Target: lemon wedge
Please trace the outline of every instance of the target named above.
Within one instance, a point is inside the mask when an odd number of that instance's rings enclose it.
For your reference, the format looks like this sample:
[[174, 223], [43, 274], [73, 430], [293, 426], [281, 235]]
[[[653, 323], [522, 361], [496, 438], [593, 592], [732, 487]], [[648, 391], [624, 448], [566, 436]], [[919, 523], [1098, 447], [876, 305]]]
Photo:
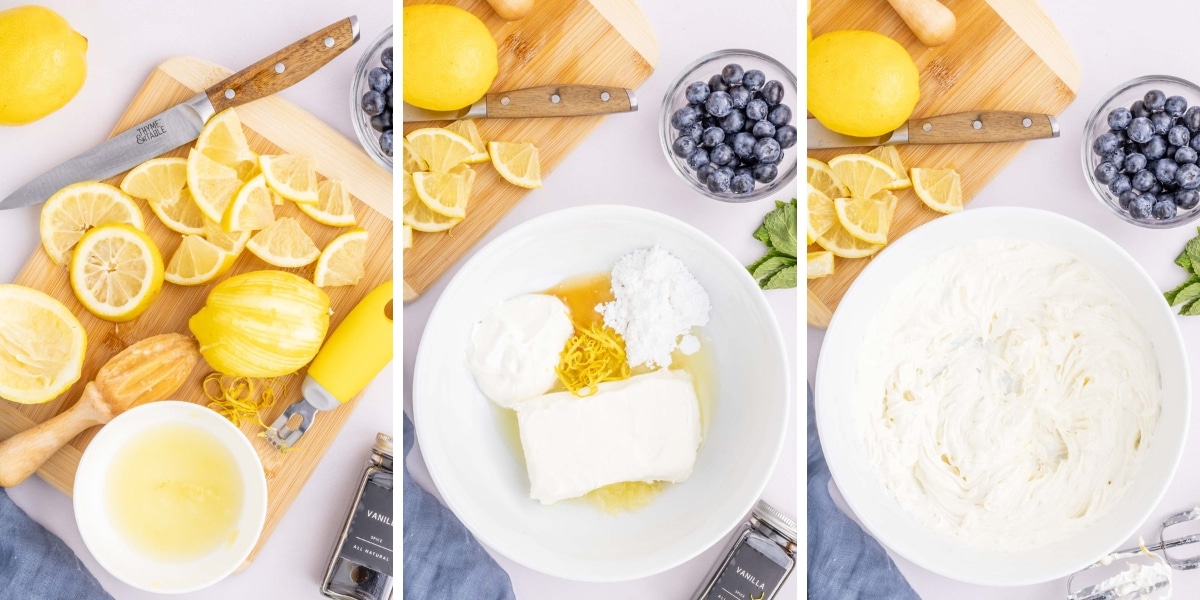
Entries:
[[237, 172], [240, 179], [248, 179], [257, 165], [257, 154], [251, 150], [236, 112], [231, 108], [215, 115], [206, 123], [197, 139], [195, 148], [216, 162], [231, 168]]
[[914, 191], [921, 200], [930, 208], [936, 211], [948, 214], [961, 211], [963, 207], [963, 201], [960, 176], [954, 169], [948, 169], [913, 168], [910, 172]]
[[902, 161], [897, 150], [894, 146], [879, 146], [867, 153], [867, 155], [878, 159], [889, 166], [896, 173], [897, 177], [894, 181], [887, 185], [885, 189], [894, 191], [911, 187], [912, 183], [907, 174], [907, 170]]
[[295, 219], [283, 216], [253, 236], [246, 244], [246, 248], [261, 259], [274, 266], [286, 268], [298, 268], [310, 264], [320, 256], [320, 251], [315, 245], [312, 240]]
[[225, 232], [220, 223], [209, 219], [205, 219], [203, 230], [203, 235], [206, 240], [222, 250], [236, 257], [241, 254], [252, 234], [251, 231]]
[[92, 229], [80, 239], [72, 256], [69, 269], [70, 285], [76, 297], [87, 310], [98, 317], [113, 322], [124, 322], [134, 319], [147, 309], [160, 292], [164, 277], [163, 262], [157, 246], [143, 231], [126, 224], [108, 224]]
[[429, 209], [443, 216], [460, 219], [465, 217], [469, 191], [469, 176], [465, 174], [424, 172], [412, 173], [413, 186], [417, 195]]
[[832, 275], [834, 272], [834, 256], [830, 251], [808, 252], [806, 261], [807, 273], [807, 279], [814, 279]]
[[829, 163], [829, 168], [836, 176], [849, 190], [848, 197], [861, 198], [870, 198], [885, 188], [897, 179], [895, 171], [889, 166], [878, 159], [864, 154], [845, 154], [833, 158]]
[[474, 153], [467, 157], [463, 162], [470, 164], [477, 164], [489, 161], [489, 156], [486, 145], [483, 141], [476, 125], [473, 119], [461, 119], [454, 122], [444, 128], [458, 134], [469, 141], [474, 149]]
[[318, 202], [314, 204], [297, 204], [298, 208], [315, 221], [324, 225], [335, 227], [351, 227], [356, 224], [356, 220], [351, 199], [342, 182], [334, 180], [323, 180], [318, 187]]
[[151, 210], [160, 221], [168, 228], [175, 232], [187, 235], [198, 235], [203, 234], [205, 217], [196, 204], [189, 189], [185, 187], [177, 198], [171, 202], [149, 203]]
[[501, 176], [508, 182], [518, 186], [532, 189], [540, 188], [542, 184], [538, 151], [532, 143], [494, 142], [489, 142], [488, 147], [493, 166]]
[[313, 279], [315, 285], [322, 288], [357, 284], [364, 274], [365, 268], [365, 259], [368, 237], [367, 231], [360, 229], [354, 229], [340, 235], [329, 243], [318, 258]]
[[838, 222], [834, 222], [830, 229], [816, 238], [815, 243], [839, 257], [848, 258], [861, 258], [872, 255], [882, 249], [883, 245], [865, 242], [855, 237]]
[[117, 223], [127, 224], [141, 230], [145, 227], [144, 217], [135, 202], [118, 188], [99, 182], [83, 182], [68, 186], [54, 194], [44, 204], [40, 215], [39, 232], [43, 246], [55, 264], [64, 264], [68, 259], [68, 253], [90, 228]]
[[426, 128], [413, 131], [406, 138], [416, 153], [427, 165], [429, 170], [436, 172], [447, 172], [453, 167], [463, 163], [475, 153], [475, 149], [470, 141], [458, 134], [443, 128]]
[[412, 175], [404, 173], [402, 181], [403, 198], [404, 202], [402, 209], [403, 223], [414, 230], [428, 233], [445, 231], [457, 225], [463, 219], [447, 217], [431, 210], [418, 196], [412, 182]]
[[79, 321], [60, 301], [38, 290], [14, 284], [0, 284], [0, 355], [0, 398], [23, 404], [38, 404], [53, 400], [79, 379], [86, 350], [86, 333]]
[[830, 198], [845, 197], [849, 195], [848, 189], [825, 163], [815, 158], [807, 158], [807, 182], [827, 197]]
[[318, 202], [317, 181], [314, 161], [308, 157], [284, 154], [285, 155], [263, 155], [259, 157], [259, 164], [268, 186], [284, 198], [297, 203], [314, 203]]
[[402, 145], [402, 167], [404, 172], [410, 174], [415, 172], [428, 170], [428, 165], [423, 158], [420, 157], [411, 143], [405, 138]]
[[241, 187], [227, 208], [222, 218], [221, 227], [225, 232], [252, 231], [262, 229], [274, 222], [275, 218], [271, 192], [266, 184], [264, 175], [260, 174], [251, 179]]
[[187, 286], [207, 283], [226, 273], [234, 263], [236, 256], [225, 251], [200, 236], [187, 234], [165, 268], [164, 279], [170, 283]]
[[860, 240], [873, 244], [885, 244], [897, 203], [896, 197], [889, 192], [882, 199], [866, 198], [838, 198], [833, 201], [838, 223], [852, 235]]
[[187, 183], [187, 160], [178, 157], [152, 159], [142, 163], [134, 168], [124, 177], [119, 186], [122, 191], [132, 197], [145, 199], [150, 205], [176, 201]]
[[812, 184], [808, 184], [807, 212], [808, 216], [807, 225], [807, 235], [809, 245], [839, 221], [833, 201], [823, 193], [815, 188]]
[[189, 152], [187, 168], [187, 182], [195, 203], [205, 217], [219, 222], [234, 195], [243, 184], [235, 169], [222, 164], [193, 148]]

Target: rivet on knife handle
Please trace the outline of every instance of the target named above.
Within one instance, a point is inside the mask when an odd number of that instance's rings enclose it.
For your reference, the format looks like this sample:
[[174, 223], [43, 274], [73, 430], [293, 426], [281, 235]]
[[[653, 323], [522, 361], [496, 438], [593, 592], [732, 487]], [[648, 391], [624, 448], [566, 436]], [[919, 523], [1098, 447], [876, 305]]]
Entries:
[[1059, 131], [1057, 120], [1050, 115], [1009, 111], [976, 111], [913, 119], [908, 122], [908, 144], [951, 144], [1020, 141], [1058, 137]]
[[347, 49], [359, 39], [359, 30], [357, 16], [351, 16], [319, 30], [238, 72], [206, 90], [205, 93], [216, 112], [275, 94], [307, 77]]
[[628, 112], [637, 110], [637, 102], [631, 91], [618, 87], [582, 85], [545, 86], [488, 94], [486, 100], [487, 118], [520, 118], [577, 116]]

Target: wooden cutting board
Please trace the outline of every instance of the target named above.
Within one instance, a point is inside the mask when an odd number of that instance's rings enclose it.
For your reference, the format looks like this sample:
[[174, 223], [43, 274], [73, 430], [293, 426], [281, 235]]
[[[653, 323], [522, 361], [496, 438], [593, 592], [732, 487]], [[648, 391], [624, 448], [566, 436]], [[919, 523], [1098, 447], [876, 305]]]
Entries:
[[[552, 84], [585, 84], [615, 86], [635, 89], [650, 76], [658, 60], [658, 44], [643, 13], [634, 0], [560, 0], [536, 2], [533, 12], [521, 21], [507, 22], [498, 17], [485, 0], [405, 0], [405, 6], [430, 3], [454, 4], [481, 18], [498, 44], [499, 71], [490, 91], [498, 92]], [[475, 165], [476, 179], [465, 219], [449, 231], [437, 233], [413, 232], [413, 247], [404, 251], [404, 301], [414, 300], [435, 282], [530, 191], [504, 182], [489, 164]], [[600, 123], [603, 117], [528, 119], [481, 119], [476, 121], [483, 141], [532, 142], [538, 147], [542, 177], [547, 178], [560, 161]], [[448, 122], [405, 123], [405, 134], [419, 128], [445, 126]], [[640, 110], [657, 111], [660, 98], [639, 98]], [[613, 115], [618, 119], [629, 115]]]
[[[1057, 115], [1075, 98], [1081, 79], [1079, 66], [1064, 38], [1035, 0], [942, 0], [956, 15], [957, 29], [953, 39], [942, 47], [930, 48], [922, 44], [885, 0], [831, 0], [814, 3], [809, 22], [814, 37], [831, 31], [857, 29], [875, 31], [895, 39], [910, 52], [919, 70], [921, 97], [913, 116], [930, 116], [974, 110], [1018, 110]], [[961, 175], [964, 201], [972, 199], [1024, 146], [1024, 142], [938, 146], [896, 146], [906, 167], [955, 167]], [[843, 295], [870, 259], [835, 259], [835, 275], [808, 281], [808, 325], [825, 328]], [[897, 194], [898, 204], [889, 236], [890, 241], [941, 215], [925, 207], [910, 188]], [[868, 152], [869, 148], [808, 151], [810, 156], [826, 161], [842, 153]], [[1029, 142], [1037, 144], [1056, 144], [1064, 151], [1077, 152], [1068, 138]]]
[[[252, 149], [261, 154], [292, 153], [312, 157], [321, 176], [342, 181], [352, 196], [359, 226], [369, 231], [369, 245], [365, 277], [355, 286], [327, 288], [334, 312], [330, 325], [330, 332], [365, 294], [392, 277], [392, 175], [374, 163], [357, 144], [291, 103], [277, 97], [268, 97], [236, 109]], [[164, 282], [161, 294], [146, 312], [129, 323], [115, 324], [94, 317], [79, 304], [71, 291], [66, 267], [53, 264], [40, 244], [13, 282], [45, 291], [65, 304], [77, 316], [87, 332], [87, 356], [79, 382], [56, 401], [28, 407], [0, 401], [0, 438], [6, 438], [52, 417], [74, 404], [84, 386], [110, 357], [137, 340], [164, 332], [188, 333], [187, 319], [201, 308], [215, 283], [187, 288]], [[256, 435], [262, 430], [257, 424], [242, 427], [263, 462], [268, 488], [268, 510], [265, 528], [247, 564], [255, 557], [358, 403], [356, 399], [333, 411], [320, 413], [294, 452], [283, 455]], [[157, 66], [114, 128], [114, 135], [180, 102], [229, 75], [231, 71], [195, 58], [179, 57]], [[84, 449], [100, 428], [92, 428], [73, 440], [38, 471], [39, 477], [70, 496], [75, 473]], [[164, 227], [139, 198], [148, 233], [158, 245], [166, 263], [179, 245], [181, 236]], [[276, 208], [276, 216], [296, 218], [321, 248], [345, 229], [318, 225], [288, 202]], [[201, 383], [212, 369], [201, 359], [174, 399], [208, 404]], [[287, 388], [263, 421], [270, 422], [299, 397], [303, 370], [280, 380]], [[258, 270], [275, 268], [244, 250], [227, 276]], [[298, 269], [283, 269], [311, 279], [314, 265]], [[190, 144], [163, 156], [186, 156]], [[117, 186], [123, 174], [106, 181]]]

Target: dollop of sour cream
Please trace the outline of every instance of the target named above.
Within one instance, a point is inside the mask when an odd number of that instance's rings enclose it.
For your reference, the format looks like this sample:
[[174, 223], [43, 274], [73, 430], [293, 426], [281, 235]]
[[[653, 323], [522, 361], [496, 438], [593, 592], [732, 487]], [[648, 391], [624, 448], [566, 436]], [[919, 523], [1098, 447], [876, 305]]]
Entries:
[[557, 376], [555, 369], [559, 362], [564, 347], [574, 330], [568, 307], [558, 297], [542, 294], [526, 294], [509, 299], [500, 304], [474, 326], [468, 342], [467, 353], [468, 365], [481, 391], [491, 400], [502, 407], [510, 408], [517, 402], [545, 394], [554, 386]]
[[1160, 410], [1159, 370], [1152, 346], [1133, 308], [1117, 287], [1097, 269], [1062, 250], [1040, 242], [1013, 240], [981, 240], [954, 247], [913, 272], [895, 289], [869, 327], [858, 365], [854, 408], [866, 453], [892, 497], [926, 526], [969, 547], [992, 551], [1021, 551], [1068, 538], [1105, 514], [1124, 494], [1152, 440]]

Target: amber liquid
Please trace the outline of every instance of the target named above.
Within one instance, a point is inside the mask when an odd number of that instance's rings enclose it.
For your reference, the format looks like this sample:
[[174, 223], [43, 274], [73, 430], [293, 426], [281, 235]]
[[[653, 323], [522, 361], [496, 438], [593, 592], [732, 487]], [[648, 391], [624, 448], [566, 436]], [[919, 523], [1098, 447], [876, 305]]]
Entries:
[[[577, 328], [584, 328], [603, 322], [603, 317], [596, 309], [597, 305], [615, 300], [611, 290], [611, 275], [606, 272], [570, 278], [543, 292], [557, 297], [565, 303]], [[683, 369], [691, 373], [698, 400], [702, 440], [706, 437], [709, 419], [716, 390], [716, 361], [713, 343], [699, 327], [690, 332], [701, 340], [701, 349], [690, 356], [676, 350], [672, 355], [672, 369]], [[651, 503], [670, 483], [621, 482], [600, 488], [584, 496], [586, 500], [607, 513], [614, 513], [637, 510]], [[502, 431], [519, 463], [525, 468], [524, 455], [520, 440], [516, 411], [492, 404]], [[635, 376], [652, 372], [649, 367], [639, 366], [630, 373]], [[566, 391], [559, 381], [550, 392]]]

